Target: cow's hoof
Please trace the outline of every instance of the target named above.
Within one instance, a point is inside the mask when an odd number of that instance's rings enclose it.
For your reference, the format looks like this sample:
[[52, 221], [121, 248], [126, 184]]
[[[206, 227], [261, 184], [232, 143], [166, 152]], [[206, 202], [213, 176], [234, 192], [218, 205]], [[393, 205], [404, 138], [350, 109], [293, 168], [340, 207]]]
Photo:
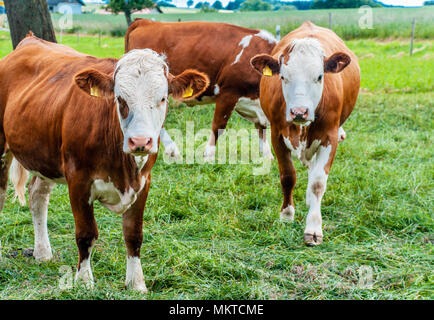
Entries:
[[204, 152], [203, 156], [204, 162], [210, 163], [214, 163], [215, 159], [216, 148], [215, 146], [211, 146], [207, 145]]
[[290, 205], [282, 210], [280, 214], [280, 221], [283, 222], [293, 222], [294, 218], [295, 211], [294, 207]]
[[323, 236], [318, 235], [314, 234], [306, 233], [304, 235], [304, 243], [308, 246], [316, 246], [321, 244], [323, 240]]
[[130, 286], [126, 286], [127, 288], [131, 288], [131, 289], [141, 293], [143, 294], [147, 294], [148, 292], [147, 288], [145, 284], [145, 283], [141, 284], [135, 284], [131, 286], [130, 284]]
[[75, 283], [80, 285], [84, 285], [87, 289], [93, 289], [94, 287], [94, 283], [92, 271], [87, 263], [85, 263], [81, 268], [81, 269], [77, 271], [75, 278]]
[[51, 250], [51, 248], [35, 248], [32, 254], [34, 258], [38, 261], [43, 262], [50, 261], [53, 257]]
[[165, 148], [165, 153], [170, 159], [175, 160], [179, 159], [181, 156], [181, 155], [177, 146], [175, 143], [171, 143], [170, 145]]

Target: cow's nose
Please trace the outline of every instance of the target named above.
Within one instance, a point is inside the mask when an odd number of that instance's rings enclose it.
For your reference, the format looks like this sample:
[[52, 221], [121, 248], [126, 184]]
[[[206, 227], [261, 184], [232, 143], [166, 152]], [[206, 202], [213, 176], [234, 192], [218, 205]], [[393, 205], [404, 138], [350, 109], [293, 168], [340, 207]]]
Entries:
[[152, 138], [148, 137], [132, 137], [128, 139], [128, 146], [131, 152], [148, 152], [152, 149], [153, 142]]
[[296, 108], [291, 108], [290, 111], [291, 118], [296, 122], [298, 121], [303, 122], [307, 120], [308, 114], [308, 110], [307, 108], [299, 107], [294, 107]]

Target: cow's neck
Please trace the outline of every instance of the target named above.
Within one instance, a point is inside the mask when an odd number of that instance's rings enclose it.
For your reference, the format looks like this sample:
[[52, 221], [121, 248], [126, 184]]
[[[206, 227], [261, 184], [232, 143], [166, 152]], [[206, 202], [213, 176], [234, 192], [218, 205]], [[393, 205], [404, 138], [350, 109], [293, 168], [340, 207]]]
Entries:
[[134, 189], [138, 189], [142, 179], [142, 176], [145, 175], [145, 169], [148, 156], [143, 157], [130, 155], [125, 153], [122, 148], [123, 144], [123, 133], [120, 126], [119, 118], [116, 106], [114, 102], [106, 107], [111, 114], [107, 117], [107, 123], [102, 126], [102, 127], [106, 128], [104, 135], [107, 137], [103, 143], [108, 158], [107, 179], [109, 176], [109, 171], [111, 175], [115, 172], [116, 176], [110, 176], [110, 178], [119, 189], [127, 189], [131, 187]]

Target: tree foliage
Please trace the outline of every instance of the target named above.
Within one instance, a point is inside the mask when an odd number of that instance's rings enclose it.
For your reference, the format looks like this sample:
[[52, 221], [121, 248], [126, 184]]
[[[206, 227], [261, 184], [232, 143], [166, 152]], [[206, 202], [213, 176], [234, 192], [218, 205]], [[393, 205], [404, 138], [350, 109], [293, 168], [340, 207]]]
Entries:
[[131, 14], [136, 11], [139, 11], [145, 8], [149, 8], [153, 6], [154, 4], [155, 3], [151, 0], [110, 0], [107, 4], [106, 9], [116, 14], [121, 13], [119, 12], [124, 12], [127, 20], [127, 21], [128, 26], [131, 22]]
[[242, 11], [268, 11], [272, 10], [272, 7], [270, 3], [260, 0], [247, 0], [241, 4], [240, 9]]
[[372, 7], [379, 7], [383, 6], [379, 3], [373, 0], [314, 0], [311, 9], [315, 9], [348, 8], [357, 8], [364, 5], [368, 5]]
[[239, 10], [241, 5], [245, 0], [237, 0], [233, 1], [230, 1], [226, 7], [225, 9], [228, 10]]
[[222, 5], [221, 1], [218, 0], [216, 1], [212, 4], [212, 7], [218, 10], [219, 10], [223, 9], [223, 5]]

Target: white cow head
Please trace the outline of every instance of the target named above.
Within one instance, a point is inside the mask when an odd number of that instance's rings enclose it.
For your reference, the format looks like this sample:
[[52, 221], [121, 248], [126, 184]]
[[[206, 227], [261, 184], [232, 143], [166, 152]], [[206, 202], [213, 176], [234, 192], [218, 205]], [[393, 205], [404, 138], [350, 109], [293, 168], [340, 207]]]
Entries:
[[295, 40], [286, 49], [278, 60], [271, 56], [266, 54], [257, 55], [251, 59], [251, 64], [257, 71], [266, 76], [280, 75], [282, 86], [282, 91], [286, 104], [286, 121], [306, 125], [315, 120], [315, 111], [322, 97], [324, 85], [324, 73], [339, 73], [352, 61], [346, 53], [338, 52], [326, 58], [325, 53], [319, 41], [313, 38], [304, 38]]
[[167, 111], [167, 100], [168, 94], [172, 94], [176, 99], [187, 100], [194, 98], [203, 93], [209, 84], [209, 80], [206, 75], [194, 70], [186, 70], [178, 76], [171, 75], [168, 71], [168, 67], [165, 61], [165, 57], [149, 49], [133, 50], [124, 55], [118, 62], [115, 68], [113, 76], [108, 75], [94, 69], [88, 69], [76, 75], [75, 79], [78, 86], [87, 93], [95, 97], [114, 97], [117, 107], [121, 129], [124, 137], [123, 144], [123, 152], [138, 155], [155, 154], [158, 150], [158, 139]]

